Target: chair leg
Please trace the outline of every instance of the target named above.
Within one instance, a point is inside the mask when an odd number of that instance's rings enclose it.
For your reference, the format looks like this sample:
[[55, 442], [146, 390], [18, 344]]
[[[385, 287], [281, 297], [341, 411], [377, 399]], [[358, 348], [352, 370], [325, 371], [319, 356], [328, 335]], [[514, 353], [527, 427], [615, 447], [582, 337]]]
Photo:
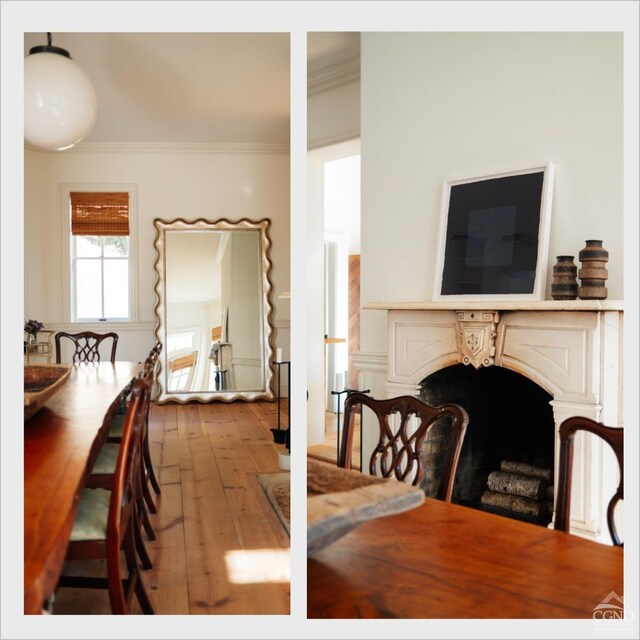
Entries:
[[[135, 511], [137, 523], [142, 525], [150, 540], [156, 540], [156, 535], [149, 519], [146, 502], [144, 498], [144, 489], [145, 485], [144, 481], [144, 477], [142, 473], [137, 473], [137, 484], [135, 502]], [[156, 510], [154, 504], [154, 513]]]
[[142, 566], [145, 570], [149, 570], [153, 568], [153, 565], [147, 550], [141, 533], [140, 524], [137, 517], [134, 526], [134, 538], [136, 551]]
[[155, 614], [152, 604], [149, 598], [143, 583], [140, 575], [138, 575], [138, 579], [135, 586], [135, 592], [139, 603], [141, 607], [144, 614], [151, 615]]
[[156, 541], [157, 537], [151, 524], [147, 511], [144, 506], [144, 503], [141, 503], [141, 512], [140, 517], [141, 523], [150, 541]]
[[160, 495], [161, 491], [153, 466], [151, 458], [149, 445], [148, 434], [148, 429], [144, 438], [143, 445], [143, 449], [144, 465], [146, 469], [146, 474], [149, 479], [156, 494]]
[[147, 476], [145, 476], [144, 471], [141, 465], [141, 473], [142, 477], [141, 484], [141, 488], [144, 500], [148, 508], [151, 513], [157, 513], [157, 508], [154, 502], [151, 494], [148, 487]]
[[[143, 584], [136, 558], [135, 531], [135, 515], [129, 525], [131, 527], [125, 536], [123, 543], [123, 549], [128, 570], [128, 581], [129, 590], [132, 586], [136, 595], [144, 614], [154, 614], [154, 611]], [[130, 589], [127, 594], [129, 599], [132, 595]]]
[[120, 550], [117, 542], [109, 542], [107, 545], [107, 581], [109, 597], [112, 613], [118, 615], [122, 615], [127, 613], [126, 600], [123, 588], [123, 584], [120, 565]]

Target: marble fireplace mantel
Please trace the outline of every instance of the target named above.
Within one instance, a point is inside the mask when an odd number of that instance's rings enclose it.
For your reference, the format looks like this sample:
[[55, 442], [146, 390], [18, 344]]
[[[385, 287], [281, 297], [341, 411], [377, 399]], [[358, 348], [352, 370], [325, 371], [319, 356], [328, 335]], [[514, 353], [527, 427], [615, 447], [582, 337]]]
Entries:
[[[386, 390], [389, 397], [406, 394], [418, 395], [422, 380], [439, 370], [458, 364], [476, 367], [501, 366], [521, 374], [538, 384], [551, 395], [556, 433], [556, 467], [558, 450], [557, 431], [563, 420], [573, 415], [583, 415], [612, 426], [622, 426], [622, 406], [623, 302], [613, 300], [531, 301], [527, 300], [475, 301], [454, 300], [434, 302], [368, 302], [363, 309], [387, 311], [388, 349]], [[608, 541], [605, 511], [609, 497], [614, 493], [617, 480], [617, 463], [599, 440], [585, 437], [576, 440], [574, 464], [575, 472], [572, 499], [572, 531], [589, 538]]]
[[456, 301], [421, 302], [368, 302], [362, 308], [372, 310], [483, 310], [488, 309], [498, 311], [623, 311], [623, 301], [609, 300], [579, 300], [559, 301], [553, 300], [535, 301], [523, 300], [473, 301], [460, 300]]

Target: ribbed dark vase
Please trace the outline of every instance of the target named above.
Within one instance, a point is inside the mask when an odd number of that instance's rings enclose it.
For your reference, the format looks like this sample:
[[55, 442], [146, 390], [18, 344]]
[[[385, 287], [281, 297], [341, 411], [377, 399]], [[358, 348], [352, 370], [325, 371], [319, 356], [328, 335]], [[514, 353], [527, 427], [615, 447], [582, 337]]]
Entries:
[[608, 291], [605, 284], [608, 277], [607, 264], [609, 257], [608, 251], [604, 249], [602, 240], [587, 240], [585, 248], [579, 252], [579, 259], [581, 262], [581, 268], [578, 275], [581, 281], [578, 293], [579, 299], [606, 299], [608, 295]]
[[574, 256], [556, 256], [557, 261], [553, 268], [553, 278], [551, 286], [551, 295], [554, 300], [573, 300], [577, 298], [578, 294], [577, 271], [577, 267], [574, 263]]

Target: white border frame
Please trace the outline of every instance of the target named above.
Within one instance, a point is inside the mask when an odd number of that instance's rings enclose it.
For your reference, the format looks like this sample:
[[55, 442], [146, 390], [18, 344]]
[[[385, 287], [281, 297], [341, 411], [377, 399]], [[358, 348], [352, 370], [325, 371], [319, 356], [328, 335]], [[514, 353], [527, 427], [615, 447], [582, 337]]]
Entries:
[[[482, 301], [523, 300], [540, 301], [545, 299], [546, 282], [547, 278], [552, 197], [554, 177], [554, 163], [548, 163], [530, 168], [494, 174], [471, 178], [445, 182], [443, 186], [442, 203], [438, 241], [437, 257], [433, 293], [433, 301]], [[441, 294], [449, 211], [449, 204], [451, 188], [458, 185], [525, 174], [543, 172], [543, 181], [540, 210], [540, 220], [538, 234], [538, 248], [533, 292], [529, 294], [459, 294], [445, 295]]]

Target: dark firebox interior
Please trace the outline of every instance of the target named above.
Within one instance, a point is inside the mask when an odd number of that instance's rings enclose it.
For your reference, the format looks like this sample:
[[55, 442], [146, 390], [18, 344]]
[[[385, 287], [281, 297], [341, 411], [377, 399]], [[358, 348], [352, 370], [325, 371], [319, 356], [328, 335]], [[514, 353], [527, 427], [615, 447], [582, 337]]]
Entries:
[[[553, 470], [554, 454], [554, 422], [551, 404], [552, 396], [538, 385], [522, 375], [498, 366], [476, 369], [470, 366], [456, 365], [439, 371], [426, 378], [421, 384], [421, 398], [434, 407], [446, 403], [455, 403], [464, 407], [469, 415], [469, 423], [459, 462], [454, 489], [453, 501], [473, 507], [482, 508], [479, 502], [491, 472], [500, 469], [501, 460], [521, 462]], [[428, 440], [424, 451], [429, 451]]]

